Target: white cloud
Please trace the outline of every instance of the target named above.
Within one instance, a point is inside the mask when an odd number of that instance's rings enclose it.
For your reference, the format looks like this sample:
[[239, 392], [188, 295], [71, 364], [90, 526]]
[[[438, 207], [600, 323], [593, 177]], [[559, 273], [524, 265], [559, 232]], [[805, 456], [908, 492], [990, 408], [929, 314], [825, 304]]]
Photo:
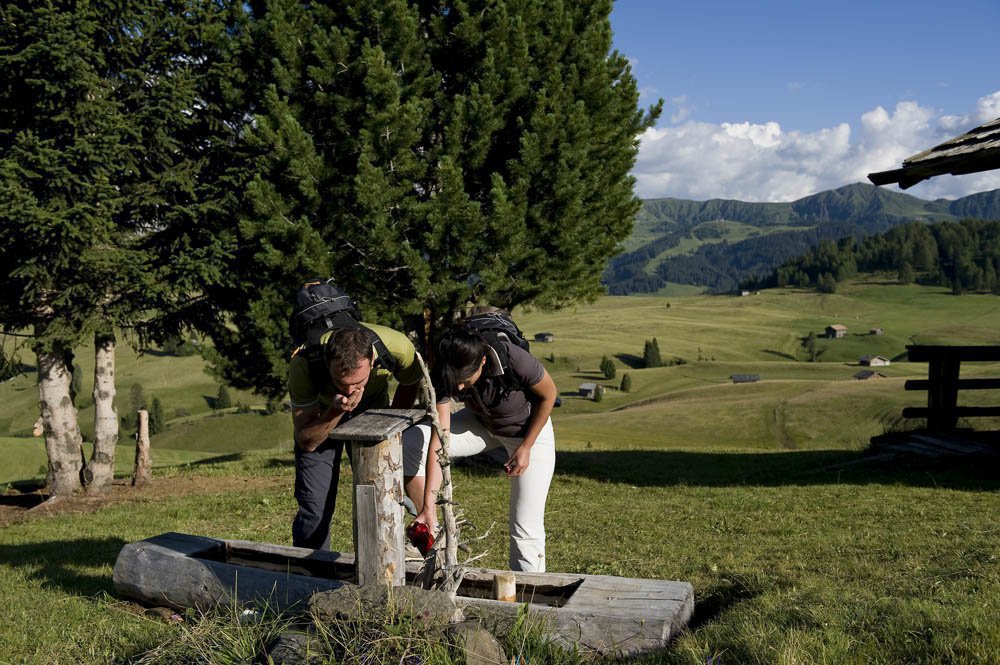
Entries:
[[[639, 156], [633, 173], [637, 180], [637, 194], [642, 198], [672, 197], [693, 199], [728, 198], [751, 201], [788, 201], [856, 182], [868, 182], [867, 173], [898, 168], [903, 159], [938, 144], [976, 125], [1000, 116], [1000, 91], [979, 99], [976, 109], [963, 116], [942, 116], [914, 101], [902, 101], [890, 112], [880, 106], [863, 114], [855, 132], [847, 122], [813, 132], [785, 131], [777, 122], [707, 124], [688, 119], [686, 112], [668, 128], [651, 128], [642, 136]], [[906, 191], [922, 198], [953, 198], [1000, 187], [1000, 170], [964, 176], [941, 175]], [[686, 99], [670, 100], [682, 110]]]
[[688, 104], [688, 100], [685, 95], [670, 98], [670, 104], [678, 109], [671, 115], [671, 122], [675, 124], [685, 121], [690, 117], [692, 110]]

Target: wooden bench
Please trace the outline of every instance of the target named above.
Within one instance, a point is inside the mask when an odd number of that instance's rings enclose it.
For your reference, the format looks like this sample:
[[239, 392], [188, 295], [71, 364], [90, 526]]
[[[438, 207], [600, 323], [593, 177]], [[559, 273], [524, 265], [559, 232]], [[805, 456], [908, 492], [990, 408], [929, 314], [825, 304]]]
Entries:
[[968, 346], [912, 345], [907, 347], [910, 362], [928, 362], [928, 380], [907, 380], [904, 385], [906, 391], [927, 391], [927, 407], [904, 407], [902, 414], [904, 418], [926, 418], [927, 430], [935, 432], [951, 432], [956, 430], [958, 418], [991, 417], [1000, 416], [1000, 406], [958, 406], [958, 394], [960, 390], [1000, 389], [1000, 379], [987, 378], [973, 379], [960, 379], [960, 370], [962, 362], [1000, 362], [1000, 346]]

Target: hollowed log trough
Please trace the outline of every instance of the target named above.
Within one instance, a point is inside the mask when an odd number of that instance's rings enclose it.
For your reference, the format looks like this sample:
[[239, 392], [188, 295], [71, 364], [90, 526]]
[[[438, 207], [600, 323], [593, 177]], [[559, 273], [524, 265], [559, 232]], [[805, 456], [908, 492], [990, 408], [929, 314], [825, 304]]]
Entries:
[[[124, 546], [114, 567], [113, 578], [116, 592], [147, 604], [182, 609], [232, 605], [261, 604], [284, 612], [307, 612], [310, 595], [354, 583], [355, 573], [354, 555], [247, 541], [225, 540], [179, 533], [166, 533]], [[467, 616], [514, 615], [525, 602], [534, 615], [544, 619], [546, 633], [556, 642], [588, 652], [629, 655], [662, 648], [691, 618], [694, 606], [692, 585], [683, 582], [590, 575], [515, 572], [517, 603], [497, 601], [491, 599], [494, 576], [502, 571], [476, 567], [468, 571], [455, 602]], [[406, 579], [412, 580], [422, 564], [418, 561], [406, 563]]]

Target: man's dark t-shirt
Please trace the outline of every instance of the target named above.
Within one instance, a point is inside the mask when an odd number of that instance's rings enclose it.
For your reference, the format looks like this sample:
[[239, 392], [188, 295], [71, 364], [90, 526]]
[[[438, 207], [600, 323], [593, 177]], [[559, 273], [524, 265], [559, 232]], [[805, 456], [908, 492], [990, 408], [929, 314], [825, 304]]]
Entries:
[[[527, 429], [536, 396], [528, 389], [544, 378], [544, 369], [539, 361], [526, 351], [514, 344], [502, 341], [509, 357], [508, 376], [504, 377], [504, 373], [492, 351], [487, 354], [487, 362], [483, 374], [475, 384], [458, 396], [472, 413], [495, 434], [499, 436], [516, 437], [523, 436]], [[450, 401], [449, 396], [439, 396], [438, 402]]]

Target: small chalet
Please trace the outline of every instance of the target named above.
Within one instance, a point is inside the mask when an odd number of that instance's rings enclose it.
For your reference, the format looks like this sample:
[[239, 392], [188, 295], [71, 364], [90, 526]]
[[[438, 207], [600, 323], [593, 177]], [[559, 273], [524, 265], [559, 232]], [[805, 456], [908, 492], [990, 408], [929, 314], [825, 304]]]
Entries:
[[886, 375], [882, 373], [875, 370], [861, 370], [853, 375], [854, 380], [868, 380], [873, 379], [886, 378]]
[[859, 364], [863, 366], [888, 366], [892, 363], [889, 359], [879, 355], [866, 355], [859, 358]]
[[759, 375], [755, 374], [734, 374], [730, 376], [730, 378], [734, 384], [741, 383], [757, 383], [760, 379]]
[[827, 326], [825, 331], [826, 337], [831, 338], [841, 338], [845, 337], [847, 330], [846, 326], [839, 324], [832, 324], [834, 325]]
[[603, 386], [596, 383], [581, 383], [578, 390], [578, 395], [584, 398], [593, 399], [597, 391], [599, 390], [603, 393]]
[[884, 329], [881, 327], [874, 327], [869, 330], [869, 334], [871, 335], [875, 335], [879, 336], [884, 335]]
[[541, 332], [534, 335], [534, 341], [539, 342], [548, 343], [554, 341], [554, 334], [550, 332]]

